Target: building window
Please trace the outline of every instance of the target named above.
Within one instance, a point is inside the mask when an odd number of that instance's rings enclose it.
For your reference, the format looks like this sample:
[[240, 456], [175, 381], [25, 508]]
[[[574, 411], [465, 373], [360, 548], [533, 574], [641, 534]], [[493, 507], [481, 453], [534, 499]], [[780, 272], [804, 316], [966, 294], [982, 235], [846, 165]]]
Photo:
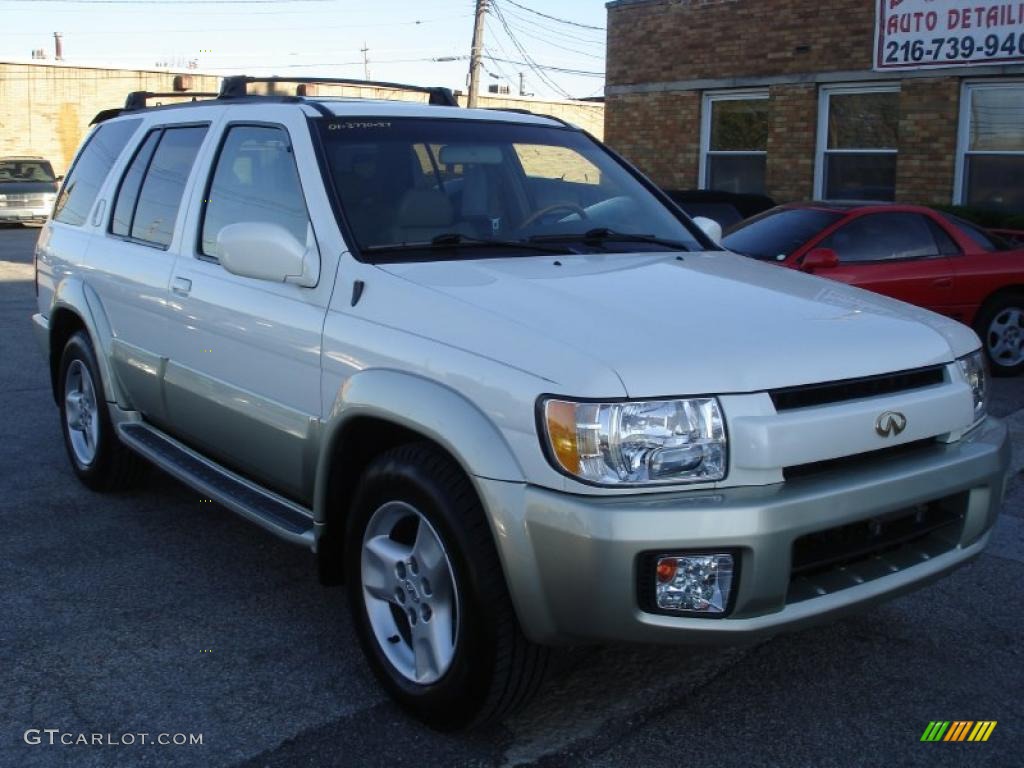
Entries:
[[1010, 212], [1024, 211], [1024, 82], [966, 84], [961, 102], [957, 191], [957, 203]]
[[768, 91], [744, 91], [738, 92], [705, 94], [703, 102], [700, 171], [700, 188], [743, 193], [763, 194], [765, 189], [765, 175], [769, 126]]
[[842, 86], [823, 88], [820, 93], [815, 195], [818, 199], [894, 201], [899, 123], [899, 87], [895, 85], [871, 86]]

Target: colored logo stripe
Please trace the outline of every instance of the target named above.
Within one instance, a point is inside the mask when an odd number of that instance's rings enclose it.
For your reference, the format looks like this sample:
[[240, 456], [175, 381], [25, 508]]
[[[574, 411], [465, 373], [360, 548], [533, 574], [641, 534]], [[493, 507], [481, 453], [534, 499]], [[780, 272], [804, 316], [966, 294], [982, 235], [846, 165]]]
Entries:
[[966, 736], [969, 731], [969, 728], [973, 725], [973, 721], [954, 721], [943, 741], [962, 741]]
[[948, 721], [931, 721], [921, 738], [921, 741], [939, 741], [946, 732], [950, 724]]
[[979, 721], [971, 732], [968, 741], [987, 741], [998, 721]]
[[944, 741], [949, 742], [978, 741], [987, 741], [996, 726], [997, 721], [930, 721], [919, 741], [928, 742]]

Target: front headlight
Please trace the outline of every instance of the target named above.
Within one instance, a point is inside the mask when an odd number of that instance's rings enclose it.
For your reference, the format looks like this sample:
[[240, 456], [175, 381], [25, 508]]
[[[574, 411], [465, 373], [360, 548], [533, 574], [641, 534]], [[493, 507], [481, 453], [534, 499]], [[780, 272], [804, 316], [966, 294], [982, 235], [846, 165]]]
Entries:
[[551, 457], [557, 468], [585, 482], [611, 486], [709, 482], [722, 480], [726, 475], [727, 451], [724, 423], [718, 401], [714, 398], [693, 398], [689, 399], [596, 403], [548, 399], [542, 402], [543, 431]]
[[958, 363], [966, 381], [972, 390], [974, 409], [974, 424], [986, 416], [987, 408], [988, 382], [987, 365], [983, 352], [979, 350], [971, 354], [958, 359]]

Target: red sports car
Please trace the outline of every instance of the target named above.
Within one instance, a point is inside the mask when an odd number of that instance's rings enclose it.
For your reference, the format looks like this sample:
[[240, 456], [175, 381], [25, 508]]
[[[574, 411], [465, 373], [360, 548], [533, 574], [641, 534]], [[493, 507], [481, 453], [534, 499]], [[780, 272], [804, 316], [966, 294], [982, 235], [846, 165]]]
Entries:
[[941, 313], [972, 326], [982, 339], [995, 375], [1012, 375], [1024, 371], [1024, 248], [949, 214], [916, 205], [813, 202], [779, 206], [738, 224], [727, 232], [722, 243], [730, 250], [861, 287]]

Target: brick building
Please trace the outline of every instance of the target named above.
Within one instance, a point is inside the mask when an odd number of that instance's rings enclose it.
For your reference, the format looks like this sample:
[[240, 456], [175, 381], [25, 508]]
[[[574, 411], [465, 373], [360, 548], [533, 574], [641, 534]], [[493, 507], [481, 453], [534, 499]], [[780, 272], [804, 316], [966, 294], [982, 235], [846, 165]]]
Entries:
[[[188, 89], [180, 92], [180, 96], [159, 99], [153, 103], [189, 100], [194, 92], [217, 92], [221, 76], [189, 72], [133, 70], [77, 66], [62, 63], [0, 62], [0, 155], [40, 155], [49, 159], [58, 174], [66, 171], [92, 119], [99, 111], [123, 105], [127, 94], [132, 91], [174, 92], [176, 78], [187, 77]], [[506, 95], [481, 94], [480, 101], [482, 107], [527, 109], [560, 117], [580, 125], [599, 136], [603, 133], [603, 104], [583, 101], [544, 100]], [[367, 86], [321, 86], [317, 90], [322, 95], [373, 98], [402, 98], [421, 100], [427, 98], [422, 93], [402, 92]], [[280, 85], [281, 92], [294, 93], [294, 88]], [[179, 87], [187, 83], [178, 79]], [[460, 104], [466, 98], [460, 94]]]
[[606, 140], [665, 187], [764, 192], [781, 201], [801, 199], [884, 199], [935, 204], [957, 203], [1024, 213], [1024, 1], [953, 0], [613, 0], [608, 5]]

